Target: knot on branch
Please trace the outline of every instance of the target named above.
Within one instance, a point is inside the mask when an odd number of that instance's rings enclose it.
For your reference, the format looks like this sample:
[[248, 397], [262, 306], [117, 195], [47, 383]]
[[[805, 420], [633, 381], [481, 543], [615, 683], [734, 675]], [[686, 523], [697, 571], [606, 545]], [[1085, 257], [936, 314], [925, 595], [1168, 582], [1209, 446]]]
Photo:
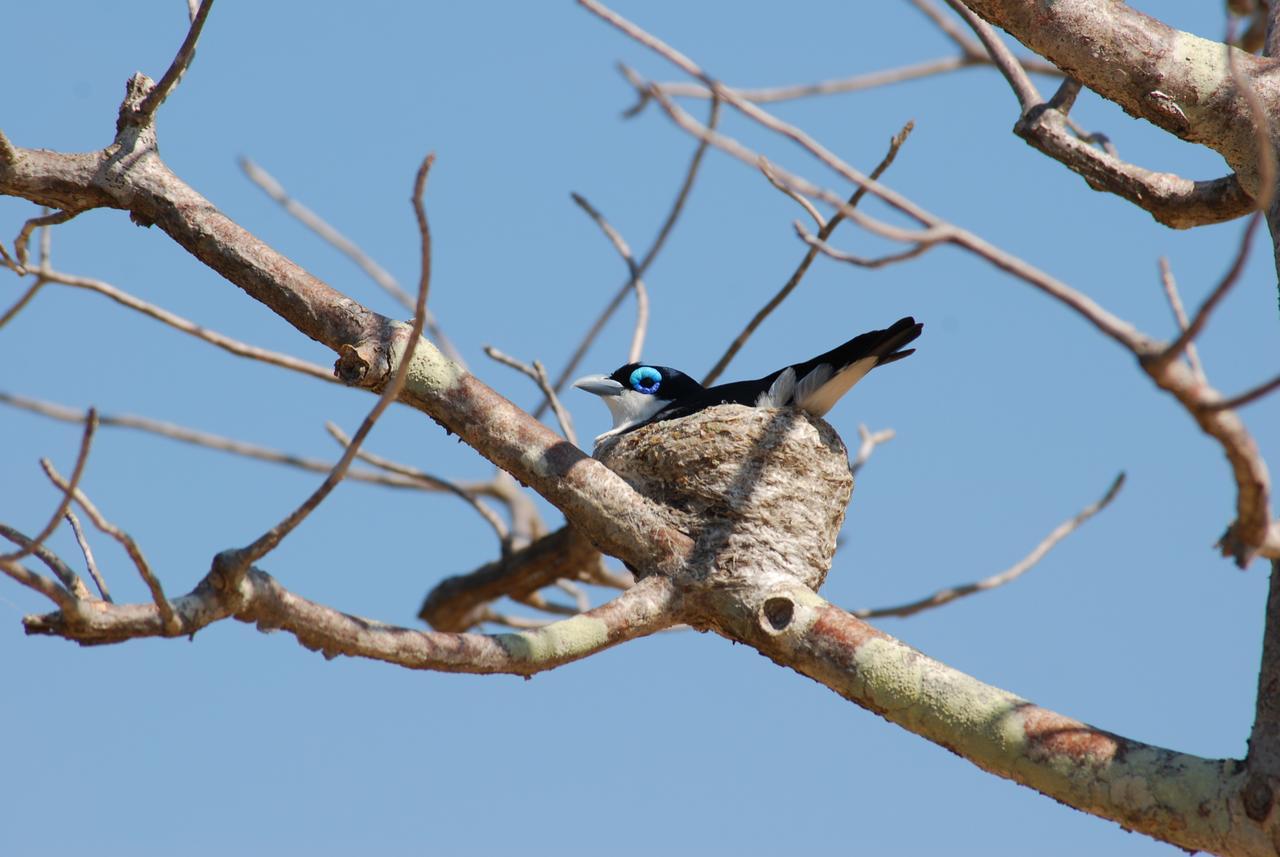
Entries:
[[117, 140], [129, 130], [142, 128], [151, 124], [151, 115], [141, 109], [146, 98], [155, 88], [155, 81], [141, 72], [135, 72], [126, 83], [126, 95], [119, 108], [116, 129]]
[[760, 576], [780, 574], [795, 578], [816, 592], [826, 578], [853, 485], [846, 448], [836, 432], [823, 420], [792, 409], [762, 409], [723, 404], [680, 419], [650, 424], [602, 445], [595, 455], [642, 494], [661, 504], [675, 527], [696, 540], [690, 564], [703, 585], [720, 586], [739, 584], [749, 577], [756, 584]]

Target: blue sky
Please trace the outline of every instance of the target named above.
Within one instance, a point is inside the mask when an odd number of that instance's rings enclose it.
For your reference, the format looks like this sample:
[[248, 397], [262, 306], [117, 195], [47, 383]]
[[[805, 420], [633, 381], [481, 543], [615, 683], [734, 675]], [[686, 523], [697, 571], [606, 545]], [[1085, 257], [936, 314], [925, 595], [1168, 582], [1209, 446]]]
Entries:
[[[93, 649], [23, 636], [19, 618], [48, 606], [19, 586], [0, 584], [0, 734], [5, 734], [0, 853], [345, 853], [774, 853], [816, 847], [875, 853], [1173, 854], [1172, 850], [992, 777], [742, 647], [691, 632], [646, 639], [529, 680], [424, 674], [307, 652], [290, 637], [227, 622], [185, 639]], [[861, 422], [898, 431], [861, 474], [825, 597], [848, 608], [899, 602], [1006, 568], [1126, 470], [1121, 497], [1015, 585], [882, 628], [951, 665], [1059, 711], [1136, 739], [1206, 756], [1242, 756], [1252, 714], [1266, 580], [1261, 562], [1242, 574], [1211, 549], [1232, 514], [1233, 488], [1221, 451], [1110, 342], [1061, 307], [974, 258], [943, 248], [907, 264], [869, 273], [819, 259], [798, 291], [753, 337], [725, 377], [754, 377], [912, 313], [927, 324], [915, 357], [874, 375], [827, 417], [851, 443]], [[522, 405], [537, 402], [529, 382], [483, 357], [484, 344], [557, 369], [623, 277], [623, 264], [568, 195], [584, 193], [637, 248], [646, 248], [673, 196], [694, 143], [654, 110], [622, 121], [632, 96], [613, 66], [620, 59], [661, 80], [674, 71], [572, 4], [223, 3], [214, 9], [192, 70], [159, 115], [160, 151], [175, 171], [238, 222], [336, 287], [384, 313], [403, 315], [348, 262], [281, 212], [239, 173], [237, 156], [250, 156], [402, 279], [416, 280], [417, 238], [408, 199], [414, 168], [428, 149], [439, 154], [427, 196], [436, 244], [431, 306], [479, 376]], [[971, 71], [874, 91], [776, 106], [851, 163], [869, 170], [905, 120], [917, 125], [886, 181], [921, 204], [1066, 280], [1154, 336], [1173, 330], [1155, 264], [1165, 254], [1194, 307], [1226, 268], [1243, 224], [1174, 233], [1045, 159], [1011, 134], [1017, 103], [994, 71]], [[323, 421], [354, 429], [371, 397], [240, 360], [86, 293], [52, 285], [0, 334], [4, 391], [175, 422], [314, 457], [335, 455]], [[679, 227], [647, 277], [654, 307], [646, 358], [702, 374], [804, 253], [789, 224], [801, 213], [751, 169], [712, 153]], [[8, 11], [0, 126], [16, 144], [82, 152], [108, 144], [125, 79], [137, 69], [159, 78], [185, 32], [185, 4], [24, 4]], [[102, 429], [83, 484], [107, 514], [137, 538], [171, 594], [190, 589], [218, 550], [248, 542], [314, 488], [317, 477], [117, 429]], [[492, 560], [498, 547], [484, 524], [457, 501], [346, 484], [262, 565], [295, 592], [348, 611], [412, 626], [420, 598], [437, 580]], [[843, 76], [943, 56], [952, 48], [907, 4], [650, 3], [616, 7], [734, 85], [759, 86]], [[104, 209], [57, 228], [55, 266], [102, 279], [220, 331], [323, 363], [333, 357], [180, 251], [166, 236]], [[1230, 394], [1272, 375], [1280, 361], [1274, 266], [1261, 247], [1199, 343], [1212, 382]], [[24, 412], [0, 409], [0, 520], [34, 532], [57, 501], [36, 464], [41, 455], [69, 468], [79, 431]], [[1177, 142], [1086, 93], [1073, 114], [1141, 165], [1211, 179], [1227, 171], [1218, 155]], [[418, 413], [393, 408], [367, 442], [370, 449], [455, 478], [485, 478], [490, 466]], [[835, 180], [783, 143], [728, 115], [724, 130], [824, 184]], [[609, 371], [623, 361], [632, 326], [629, 306], [593, 350], [583, 371]], [[124, 556], [102, 537], [94, 545], [120, 601], [147, 598]], [[1264, 453], [1280, 454], [1280, 395], [1242, 412]], [[607, 413], [589, 395], [566, 395], [584, 438], [607, 428]], [[1217, 10], [1180, 8], [1171, 23], [1213, 38], [1224, 32]], [[0, 198], [0, 235], [15, 235], [31, 206]], [[845, 225], [833, 242], [859, 253], [886, 248]], [[0, 278], [0, 303], [8, 305], [23, 284]], [[52, 545], [77, 556], [62, 533]]]

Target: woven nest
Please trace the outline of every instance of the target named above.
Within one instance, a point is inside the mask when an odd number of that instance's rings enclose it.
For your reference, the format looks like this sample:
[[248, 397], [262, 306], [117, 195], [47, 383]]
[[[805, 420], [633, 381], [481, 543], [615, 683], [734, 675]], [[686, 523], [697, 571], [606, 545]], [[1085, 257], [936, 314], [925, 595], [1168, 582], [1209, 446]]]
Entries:
[[674, 526], [695, 540], [694, 564], [709, 583], [730, 584], [745, 573], [776, 572], [793, 576], [817, 591], [829, 569], [853, 485], [846, 448], [837, 434], [825, 421], [793, 409], [763, 409], [724, 404], [684, 418], [647, 425], [601, 445], [595, 455], [642, 494], [664, 505]]

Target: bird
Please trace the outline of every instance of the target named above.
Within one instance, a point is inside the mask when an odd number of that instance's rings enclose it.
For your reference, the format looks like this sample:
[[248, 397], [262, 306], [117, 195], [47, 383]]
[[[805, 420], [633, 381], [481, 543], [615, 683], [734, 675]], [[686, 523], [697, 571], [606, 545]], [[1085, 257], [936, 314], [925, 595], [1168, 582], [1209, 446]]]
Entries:
[[704, 387], [685, 373], [669, 367], [639, 362], [625, 364], [609, 375], [589, 375], [574, 381], [573, 386], [600, 397], [612, 414], [613, 427], [596, 438], [595, 445], [648, 424], [683, 417], [719, 404], [735, 404], [764, 408], [793, 407], [818, 417], [824, 416], [845, 393], [873, 368], [908, 357], [916, 349], [903, 347], [919, 337], [924, 325], [907, 316], [886, 328], [863, 333], [812, 359], [787, 366], [758, 379]]

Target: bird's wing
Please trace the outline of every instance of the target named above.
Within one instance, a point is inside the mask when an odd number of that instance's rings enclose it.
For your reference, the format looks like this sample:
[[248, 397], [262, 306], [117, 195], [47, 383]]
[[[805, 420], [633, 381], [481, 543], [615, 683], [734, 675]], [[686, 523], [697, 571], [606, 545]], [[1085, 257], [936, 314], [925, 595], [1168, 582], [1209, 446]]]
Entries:
[[826, 353], [794, 367], [799, 381], [796, 386], [794, 406], [821, 417], [869, 371], [879, 365], [904, 358], [915, 350], [901, 348], [920, 335], [923, 326], [910, 317], [905, 317], [887, 328], [862, 334]]

